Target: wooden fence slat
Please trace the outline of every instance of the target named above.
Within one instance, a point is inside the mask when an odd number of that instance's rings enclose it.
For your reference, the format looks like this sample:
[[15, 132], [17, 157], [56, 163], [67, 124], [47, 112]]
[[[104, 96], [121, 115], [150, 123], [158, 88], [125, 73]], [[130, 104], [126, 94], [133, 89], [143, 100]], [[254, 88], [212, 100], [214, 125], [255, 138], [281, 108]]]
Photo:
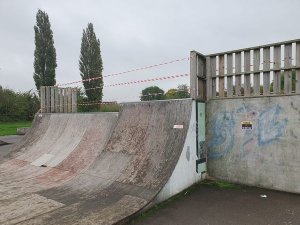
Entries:
[[67, 106], [68, 113], [71, 113], [72, 111], [72, 103], [73, 105], [72, 100], [72, 88], [68, 88], [68, 92], [67, 90], [68, 94], [68, 108]]
[[197, 90], [198, 90], [196, 94], [196, 98], [200, 100], [206, 100], [206, 73], [205, 75], [206, 69], [206, 61], [205, 57], [199, 55], [197, 58]]
[[59, 88], [57, 87], [54, 88], [55, 92], [54, 94], [55, 96], [55, 112], [58, 113], [59, 111], [59, 99], [60, 101], [59, 96]]
[[224, 77], [221, 76], [224, 76], [224, 55], [219, 55], [219, 77], [220, 75], [219, 80], [219, 97], [223, 98], [224, 96]]
[[274, 71], [273, 74], [273, 93], [277, 95], [280, 94], [281, 89], [280, 84], [281, 70], [280, 72], [281, 64], [281, 47], [280, 45], [278, 46], [274, 46], [274, 51], [273, 68], [278, 70], [276, 71]]
[[50, 111], [51, 104], [50, 99], [50, 87], [46, 87], [46, 107], [45, 105], [46, 109], [46, 112], [49, 113]]
[[[290, 69], [286, 69], [284, 72], [284, 90], [285, 94], [290, 94], [292, 91], [292, 71]], [[288, 44], [286, 45], [285, 46], [285, 51], [284, 49], [285, 54], [284, 63], [284, 68], [288, 68], [291, 67], [292, 63], [292, 44]]]
[[40, 94], [41, 108], [41, 112], [44, 113], [46, 112], [46, 107], [45, 109], [46, 103], [46, 90], [44, 86], [41, 86], [40, 89]]
[[[259, 96], [260, 94], [260, 73], [254, 73], [253, 78], [254, 84], [253, 88], [254, 94], [255, 96]], [[253, 58], [254, 56], [253, 61], [253, 70], [255, 71], [259, 71], [260, 69], [260, 49], [255, 49], [254, 51]]]
[[[232, 97], [233, 95], [233, 81], [232, 76], [227, 76], [227, 97]], [[233, 54], [228, 54], [227, 57], [227, 74], [233, 74]]]
[[206, 96], [207, 100], [208, 100], [212, 98], [212, 80], [211, 75], [212, 77], [211, 70], [211, 59], [210, 57], [206, 57]]
[[196, 52], [192, 51], [191, 53], [190, 51], [190, 91], [191, 97], [192, 99], [196, 99], [197, 91], [197, 59], [198, 57]]
[[51, 94], [50, 99], [51, 105], [50, 112], [53, 113], [55, 112], [55, 91], [54, 87], [50, 87], [50, 92]]
[[250, 72], [250, 51], [245, 51], [244, 54], [244, 73], [245, 71], [244, 80], [244, 96], [250, 96], [251, 89]]
[[76, 88], [72, 88], [71, 92], [72, 90], [72, 111], [73, 113], [77, 112], [77, 89]]
[[[300, 94], [300, 69], [297, 69], [296, 72], [296, 79], [295, 90], [296, 88], [295, 92], [298, 94]], [[300, 42], [297, 42], [296, 45], [296, 66], [300, 67]]]
[[66, 113], [68, 112], [68, 89], [66, 88], [64, 88], [64, 101], [63, 108], [63, 112]]
[[216, 98], [216, 57], [211, 57], [211, 66], [210, 64], [212, 79], [212, 97], [215, 98]]
[[[270, 72], [264, 72], [263, 75], [263, 95], [269, 95], [270, 93]], [[263, 49], [263, 69], [266, 70], [270, 70], [270, 48], [268, 47]]]
[[235, 54], [235, 95], [237, 96], [241, 96], [241, 52], [239, 52]]
[[62, 113], [64, 112], [64, 90], [65, 89], [61, 88], [59, 90], [59, 100], [60, 98], [59, 104], [59, 108], [60, 108], [59, 112]]

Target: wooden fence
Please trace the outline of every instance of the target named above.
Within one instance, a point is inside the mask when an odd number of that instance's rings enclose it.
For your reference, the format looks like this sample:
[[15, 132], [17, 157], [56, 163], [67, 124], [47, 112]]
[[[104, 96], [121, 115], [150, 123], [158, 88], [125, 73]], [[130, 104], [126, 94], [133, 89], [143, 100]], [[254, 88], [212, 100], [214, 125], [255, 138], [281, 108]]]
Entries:
[[77, 89], [75, 88], [65, 88], [42, 86], [40, 89], [41, 108], [41, 112], [46, 113], [66, 113], [77, 112]]
[[212, 54], [205, 56], [195, 51], [191, 51], [190, 65], [191, 85], [191, 94], [192, 98], [206, 100], [213, 99], [262, 96], [285, 95], [300, 94], [300, 39], [281, 42], [260, 46]]

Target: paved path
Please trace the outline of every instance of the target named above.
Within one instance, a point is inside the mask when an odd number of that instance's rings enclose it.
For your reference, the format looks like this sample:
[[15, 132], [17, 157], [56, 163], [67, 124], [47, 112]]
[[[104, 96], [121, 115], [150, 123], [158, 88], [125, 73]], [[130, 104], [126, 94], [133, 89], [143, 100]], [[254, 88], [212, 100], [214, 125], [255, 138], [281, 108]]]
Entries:
[[9, 151], [12, 147], [13, 144], [20, 140], [23, 136], [19, 135], [11, 135], [7, 136], [0, 136], [0, 144], [1, 142], [1, 141], [9, 144], [1, 145], [0, 146], [0, 158], [2, 158], [9, 153]]
[[[201, 184], [197, 186], [192, 192], [185, 197], [170, 203], [150, 216], [133, 223], [136, 225], [300, 225], [300, 195], [286, 193], [256, 188], [246, 187], [239, 189], [224, 189], [214, 186]], [[267, 195], [267, 198], [263, 198], [259, 195]]]

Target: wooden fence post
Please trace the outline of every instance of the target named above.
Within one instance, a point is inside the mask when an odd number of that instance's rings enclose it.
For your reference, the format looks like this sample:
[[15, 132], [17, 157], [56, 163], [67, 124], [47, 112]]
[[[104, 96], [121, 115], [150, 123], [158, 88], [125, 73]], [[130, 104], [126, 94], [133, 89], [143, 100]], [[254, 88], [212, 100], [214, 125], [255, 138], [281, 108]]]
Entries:
[[206, 57], [206, 96], [207, 100], [210, 100], [212, 97], [212, 79], [211, 75], [212, 77], [211, 70], [211, 57]]
[[267, 48], [263, 48], [263, 70], [268, 72], [263, 72], [263, 95], [269, 95], [270, 93], [270, 71], [269, 73], [270, 67], [270, 47], [265, 47]]
[[250, 51], [244, 51], [244, 96], [246, 97], [250, 96], [251, 92], [250, 73]]
[[233, 76], [233, 54], [227, 54], [227, 97], [232, 97], [233, 95], [233, 78], [232, 80]]
[[289, 94], [292, 93], [292, 70], [290, 69], [292, 65], [292, 44], [286, 44], [285, 47], [284, 54], [285, 52], [284, 65], [285, 70], [284, 73], [284, 90], [285, 94]]
[[195, 51], [191, 51], [190, 54], [190, 91], [191, 97], [192, 99], [196, 99], [197, 93], [197, 53]]
[[280, 94], [281, 90], [280, 84], [281, 72], [280, 70], [281, 66], [281, 46], [279, 45], [275, 46], [274, 47], [274, 57], [273, 68], [274, 69], [273, 76], [273, 81], [274, 79], [273, 86], [273, 93], [277, 95]]
[[225, 74], [224, 71], [225, 73], [224, 60], [224, 55], [219, 55], [219, 63], [218, 67], [219, 72], [218, 77], [219, 75], [219, 97], [221, 98], [225, 97], [224, 92], [225, 88], [224, 79]]

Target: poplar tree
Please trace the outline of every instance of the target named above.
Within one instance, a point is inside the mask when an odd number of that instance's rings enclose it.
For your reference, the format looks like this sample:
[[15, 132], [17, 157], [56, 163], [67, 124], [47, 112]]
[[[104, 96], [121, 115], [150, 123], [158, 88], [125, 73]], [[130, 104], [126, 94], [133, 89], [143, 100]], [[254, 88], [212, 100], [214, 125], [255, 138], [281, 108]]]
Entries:
[[34, 63], [34, 72], [33, 76], [35, 83], [37, 89], [39, 90], [41, 86], [52, 86], [56, 84], [55, 71], [57, 66], [56, 59], [56, 51], [54, 45], [53, 34], [50, 23], [49, 18], [46, 12], [39, 9], [36, 15], [36, 25], [34, 26], [35, 36], [35, 40]]
[[83, 32], [82, 40], [81, 45], [81, 49], [79, 62], [79, 66], [80, 74], [82, 78], [86, 96], [87, 96], [89, 101], [102, 101], [103, 91], [103, 80], [102, 75], [103, 65], [101, 55], [100, 46], [100, 42], [97, 38], [92, 23], [89, 23], [87, 27]]

